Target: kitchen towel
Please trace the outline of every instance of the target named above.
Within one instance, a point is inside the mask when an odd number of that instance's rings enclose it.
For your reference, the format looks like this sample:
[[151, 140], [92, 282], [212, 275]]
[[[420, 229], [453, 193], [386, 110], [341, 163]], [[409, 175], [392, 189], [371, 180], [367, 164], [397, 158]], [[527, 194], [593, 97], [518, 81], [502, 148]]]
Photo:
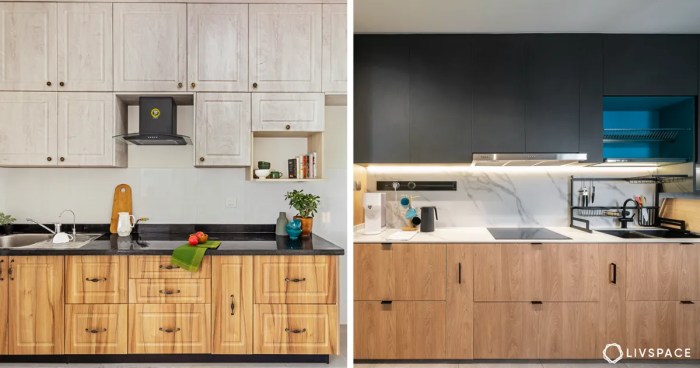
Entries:
[[207, 249], [215, 249], [219, 247], [222, 241], [208, 241], [205, 243], [193, 246], [186, 244], [174, 249], [171, 259], [171, 264], [175, 265], [190, 272], [198, 272], [200, 266]]

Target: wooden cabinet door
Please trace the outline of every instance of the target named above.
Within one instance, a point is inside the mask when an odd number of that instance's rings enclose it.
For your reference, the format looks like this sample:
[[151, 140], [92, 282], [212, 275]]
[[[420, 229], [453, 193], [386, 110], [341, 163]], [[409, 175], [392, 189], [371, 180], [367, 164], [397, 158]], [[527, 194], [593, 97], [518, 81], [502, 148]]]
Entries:
[[542, 300], [543, 293], [542, 288], [543, 283], [542, 260], [542, 245], [520, 244], [490, 244], [474, 246], [474, 259], [480, 260], [474, 264], [474, 301], [531, 301]]
[[474, 359], [538, 359], [538, 337], [539, 321], [542, 310], [542, 305], [534, 305], [528, 302], [475, 302], [474, 307]]
[[445, 300], [446, 268], [446, 249], [444, 244], [423, 244], [418, 247], [408, 244], [363, 244], [357, 246], [355, 252], [354, 273], [355, 277], [354, 296], [355, 300], [409, 300], [413, 301], [422, 300]]
[[211, 279], [131, 279], [129, 282], [129, 303], [136, 304], [159, 304], [163, 303], [174, 304], [178, 303], [189, 304], [207, 304], [211, 302]]
[[66, 306], [65, 317], [66, 341], [66, 354], [127, 354], [127, 338], [128, 334], [127, 323], [127, 304], [74, 304]]
[[698, 267], [700, 266], [700, 245], [696, 244], [663, 243], [657, 244], [627, 244], [627, 286], [626, 299], [642, 301], [667, 301], [696, 300], [700, 299], [700, 279]]
[[198, 93], [196, 97], [195, 140], [196, 166], [249, 166], [251, 162], [251, 99], [250, 94], [236, 93]]
[[108, 3], [58, 3], [58, 31], [57, 50], [58, 56], [58, 91], [111, 91], [113, 86], [112, 21], [112, 5]]
[[325, 96], [320, 93], [253, 93], [252, 128], [253, 132], [322, 132], [325, 128]]
[[8, 318], [9, 303], [8, 288], [9, 283], [8, 270], [9, 261], [8, 257], [0, 257], [0, 355], [8, 355], [8, 335], [9, 331]]
[[249, 8], [250, 14], [250, 42], [249, 46], [250, 80], [252, 91], [271, 92], [320, 92], [322, 88], [322, 4], [250, 4]]
[[542, 299], [535, 300], [554, 301], [599, 301], [600, 279], [601, 270], [599, 266], [600, 262], [599, 247], [595, 244], [576, 244], [575, 248], [569, 244], [545, 244], [533, 246], [537, 252], [541, 252], [542, 280]]
[[600, 357], [601, 339], [599, 333], [599, 306], [597, 302], [544, 302], [539, 320], [538, 359], [592, 359]]
[[192, 279], [211, 278], [211, 257], [205, 256], [200, 265], [199, 272], [190, 272], [170, 264], [171, 256], [129, 256], [129, 279]]
[[336, 256], [256, 256], [254, 261], [255, 299], [255, 303], [284, 304], [336, 304], [338, 300], [338, 264]]
[[339, 354], [338, 305], [294, 305], [272, 304], [255, 304], [255, 311], [254, 354], [310, 354], [333, 355]]
[[330, 93], [346, 93], [347, 83], [347, 4], [323, 4], [323, 92]]
[[354, 345], [356, 359], [445, 359], [445, 302], [435, 301], [395, 301], [389, 304], [377, 301], [355, 301], [354, 306]]
[[188, 89], [192, 91], [207, 91], [218, 92], [249, 91], [248, 74], [248, 4], [188, 4], [187, 12], [188, 16]]
[[655, 349], [659, 348], [666, 349], [690, 348], [693, 360], [700, 358], [700, 354], [697, 350], [700, 346], [700, 301], [695, 301], [691, 304], [674, 301], [627, 301], [626, 306], [626, 346], [637, 349]]
[[446, 346], [445, 359], [473, 359], [473, 314], [474, 310], [473, 295], [474, 288], [473, 279], [473, 249], [471, 245], [460, 245], [448, 244], [447, 248], [446, 301], [446, 336], [445, 340]]
[[253, 354], [253, 256], [215, 256], [212, 267], [217, 276], [212, 279], [213, 302], [212, 306], [213, 320], [213, 334], [212, 353], [217, 354]]
[[114, 17], [114, 90], [119, 91], [186, 91], [185, 84], [187, 74], [186, 57], [187, 31], [186, 4], [138, 3], [115, 3], [113, 7]]
[[211, 352], [211, 310], [210, 305], [204, 304], [130, 304], [128, 313], [129, 323], [129, 331], [128, 354], [207, 354]]
[[115, 146], [114, 97], [113, 93], [67, 92], [58, 94], [58, 166], [113, 166], [115, 162]]
[[8, 274], [9, 280], [9, 355], [40, 355], [44, 354], [57, 355], [64, 354], [64, 301], [63, 294], [64, 258], [60, 256], [27, 256], [25, 257], [10, 257]]
[[58, 160], [56, 156], [57, 150], [57, 106], [56, 93], [0, 92], [0, 114], [3, 118], [3, 122], [0, 126], [0, 166], [56, 166]]
[[99, 304], [128, 303], [128, 298], [127, 288], [128, 266], [127, 256], [67, 256], [66, 261], [66, 303], [73, 304]]
[[0, 4], [0, 90], [29, 91], [55, 91], [57, 86], [56, 51], [56, 3], [22, 3], [6, 2]]

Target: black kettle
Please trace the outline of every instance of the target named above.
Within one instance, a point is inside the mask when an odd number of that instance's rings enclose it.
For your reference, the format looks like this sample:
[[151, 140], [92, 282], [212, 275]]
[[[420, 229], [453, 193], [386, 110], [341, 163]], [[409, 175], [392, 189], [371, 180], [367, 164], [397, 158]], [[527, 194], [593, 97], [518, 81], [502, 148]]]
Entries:
[[422, 232], [435, 232], [435, 222], [438, 218], [437, 212], [437, 208], [434, 206], [429, 206], [427, 207], [421, 207], [421, 214], [420, 219], [421, 217], [420, 230]]

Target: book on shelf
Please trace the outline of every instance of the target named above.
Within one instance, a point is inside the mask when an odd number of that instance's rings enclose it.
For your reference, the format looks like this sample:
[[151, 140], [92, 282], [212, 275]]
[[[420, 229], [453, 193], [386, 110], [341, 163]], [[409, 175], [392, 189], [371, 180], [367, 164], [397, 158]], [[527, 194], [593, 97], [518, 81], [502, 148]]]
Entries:
[[317, 161], [317, 156], [316, 151], [308, 154], [299, 156], [288, 160], [288, 177], [291, 179], [316, 179], [318, 176], [317, 170], [318, 166]]

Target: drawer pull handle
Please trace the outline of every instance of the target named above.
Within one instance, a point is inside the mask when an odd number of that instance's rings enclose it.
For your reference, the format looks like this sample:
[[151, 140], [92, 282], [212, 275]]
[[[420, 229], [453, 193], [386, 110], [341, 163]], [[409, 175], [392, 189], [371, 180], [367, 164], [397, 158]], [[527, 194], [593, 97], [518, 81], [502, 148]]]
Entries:
[[180, 294], [181, 292], [181, 290], [177, 289], [179, 290], [159, 290], [160, 293], [166, 295]]
[[689, 304], [691, 305], [695, 303], [691, 301], [682, 301], [679, 303], [684, 304]]
[[462, 266], [461, 262], [459, 263], [458, 264], [458, 284], [462, 284]]
[[295, 278], [289, 279], [291, 278], [287, 278], [283, 279], [288, 283], [291, 282], [295, 283], [304, 282], [306, 281], [306, 278]]
[[12, 259], [11, 261], [10, 259], [10, 264], [9, 266], [8, 273], [10, 281], [12, 281], [14, 280], [13, 271], [13, 267], [14, 259]]
[[107, 278], [103, 278], [105, 277], [101, 278], [86, 278], [85, 281], [91, 282], [95, 283], [103, 281], [107, 281]]
[[106, 328], [96, 329], [90, 329], [86, 328], [85, 331], [86, 332], [93, 334], [96, 334], [106, 332], [107, 330]]
[[285, 328], [285, 332], [294, 334], [298, 334], [305, 333], [307, 331], [306, 328], [300, 329], [302, 330], [297, 329], [293, 329]]
[[393, 302], [394, 301], [384, 300], [379, 303], [382, 305], [391, 305]]
[[235, 315], [235, 305], [234, 294], [230, 295], [231, 300], [230, 309], [230, 315]]
[[544, 303], [541, 301], [531, 301], [531, 304], [536, 305], [541, 305]]
[[160, 265], [159, 268], [161, 269], [170, 270], [177, 269], [181, 268], [179, 266], [171, 265]]
[[611, 284], [616, 284], [617, 276], [617, 266], [615, 263], [611, 263], [610, 265], [610, 269], [609, 274], [610, 272], [609, 279]]
[[169, 333], [175, 333], [180, 331], [181, 330], [180, 328], [170, 329], [162, 328], [162, 327], [158, 329], [162, 332]]

